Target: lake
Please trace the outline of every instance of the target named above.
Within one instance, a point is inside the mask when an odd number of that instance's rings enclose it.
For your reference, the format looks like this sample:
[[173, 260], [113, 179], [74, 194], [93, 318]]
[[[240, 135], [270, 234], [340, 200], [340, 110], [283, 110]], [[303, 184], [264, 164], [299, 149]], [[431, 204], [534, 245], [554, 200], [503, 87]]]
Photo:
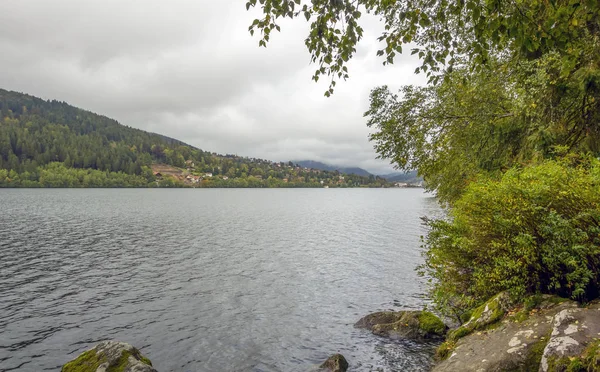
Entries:
[[419, 216], [439, 216], [441, 212], [435, 199], [420, 189], [73, 189], [42, 190], [0, 189], [0, 371], [53, 371], [103, 339], [115, 339], [133, 344], [149, 357], [158, 371], [306, 371], [338, 351], [348, 359], [351, 371], [426, 371], [431, 359], [431, 345], [381, 339], [352, 326], [362, 316], [379, 310], [420, 309], [427, 304], [425, 279], [418, 277], [414, 267], [423, 262], [419, 238], [425, 231]]

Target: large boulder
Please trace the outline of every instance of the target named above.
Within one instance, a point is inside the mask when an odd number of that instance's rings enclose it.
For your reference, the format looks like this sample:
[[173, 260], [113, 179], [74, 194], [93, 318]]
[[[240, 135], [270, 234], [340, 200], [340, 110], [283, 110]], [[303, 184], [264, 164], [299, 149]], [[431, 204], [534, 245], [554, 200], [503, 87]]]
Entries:
[[563, 309], [554, 316], [552, 322], [552, 330], [549, 341], [544, 349], [541, 361], [540, 371], [544, 372], [551, 371], [600, 371], [600, 303], [594, 303], [584, 308], [571, 308]]
[[380, 312], [369, 314], [358, 321], [354, 326], [357, 328], [365, 328], [371, 330], [373, 334], [396, 339], [401, 338], [405, 338], [415, 340], [419, 340], [441, 338], [445, 335], [447, 328], [445, 324], [435, 315], [427, 311], [400, 311], [396, 312]]
[[157, 372], [152, 366], [150, 360], [143, 356], [138, 349], [126, 343], [114, 341], [106, 341], [99, 344], [93, 348], [80, 354], [77, 358], [69, 362], [62, 367], [62, 372]]
[[339, 354], [335, 354], [330, 357], [322, 364], [321, 364], [319, 368], [321, 371], [332, 372], [346, 372], [349, 365], [347, 361], [343, 355]]
[[433, 371], [438, 372], [470, 371], [474, 372], [525, 371], [558, 372], [567, 371], [600, 371], [600, 304], [593, 304], [582, 309], [576, 302], [551, 296], [542, 296], [540, 302], [532, 308], [526, 306], [514, 308], [509, 311], [504, 310], [504, 316], [492, 323], [481, 322], [482, 326], [475, 327], [471, 326], [478, 323], [473, 318], [467, 325], [449, 333], [447, 340], [438, 351], [438, 356], [445, 358], [434, 366]]

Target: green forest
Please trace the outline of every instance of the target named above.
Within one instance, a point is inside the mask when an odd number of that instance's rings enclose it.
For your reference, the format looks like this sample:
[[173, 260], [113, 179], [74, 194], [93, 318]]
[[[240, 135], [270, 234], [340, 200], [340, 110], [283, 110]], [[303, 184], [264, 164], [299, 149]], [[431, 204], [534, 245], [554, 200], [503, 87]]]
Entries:
[[403, 86], [398, 90], [383, 86], [373, 88], [365, 121], [373, 132], [370, 137], [380, 157], [391, 160], [399, 170], [416, 170], [447, 210], [447, 218], [426, 221], [430, 232], [422, 239], [425, 262], [419, 271], [430, 280], [431, 296], [438, 311], [461, 322], [470, 311], [501, 291], [507, 291], [518, 304], [539, 293], [571, 298], [585, 304], [600, 296], [600, 3], [596, 0], [517, 1], [487, 0], [439, 1], [329, 0], [298, 1], [278, 0], [248, 0], [246, 8], [259, 8], [262, 15], [249, 25], [249, 32], [257, 37], [259, 46], [266, 47], [276, 31], [285, 31], [280, 20], [287, 18], [309, 21], [311, 27], [305, 42], [315, 68], [312, 80], [327, 79], [329, 85], [324, 96], [335, 94], [336, 83], [352, 77], [351, 61], [363, 36], [364, 13], [378, 17], [383, 30], [378, 39], [381, 49], [376, 53], [385, 65], [392, 65], [404, 52], [419, 58], [416, 73], [426, 77], [427, 85]]
[[388, 187], [392, 185], [382, 178], [342, 174], [335, 171], [323, 171], [301, 167], [290, 162], [284, 163], [232, 155], [221, 155], [203, 151], [174, 139], [125, 126], [112, 119], [83, 110], [55, 100], [47, 101], [25, 94], [0, 89], [0, 187], [258, 187]]

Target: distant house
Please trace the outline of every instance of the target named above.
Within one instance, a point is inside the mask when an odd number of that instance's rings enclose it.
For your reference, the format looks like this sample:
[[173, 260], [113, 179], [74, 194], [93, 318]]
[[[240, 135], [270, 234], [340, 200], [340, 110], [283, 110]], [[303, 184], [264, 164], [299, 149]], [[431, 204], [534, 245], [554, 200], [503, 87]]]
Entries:
[[188, 160], [185, 162], [187, 167], [194, 168], [195, 166], [195, 165], [192, 160]]
[[211, 173], [205, 173], [205, 175], [203, 176], [208, 177], [213, 177], [213, 174]]
[[288, 178], [284, 178], [281, 180], [285, 183], [288, 183]]
[[194, 184], [199, 183], [199, 181], [202, 179], [198, 176], [191, 175], [187, 175], [185, 179], [186, 179], [186, 181]]
[[229, 178], [230, 177], [224, 176], [223, 175], [223, 180], [228, 180]]

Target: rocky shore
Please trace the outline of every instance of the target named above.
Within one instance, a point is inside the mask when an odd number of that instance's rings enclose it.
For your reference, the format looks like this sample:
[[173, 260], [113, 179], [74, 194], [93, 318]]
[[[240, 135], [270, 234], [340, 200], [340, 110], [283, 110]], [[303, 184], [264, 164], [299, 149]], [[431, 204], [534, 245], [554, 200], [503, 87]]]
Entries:
[[427, 339], [443, 338], [444, 342], [436, 350], [436, 362], [432, 368], [432, 372], [453, 372], [460, 371], [487, 372], [526, 371], [555, 372], [600, 371], [600, 302], [595, 302], [582, 306], [576, 302], [553, 296], [534, 296], [524, 304], [516, 305], [511, 303], [507, 294], [501, 293], [473, 311], [469, 321], [457, 328], [450, 330], [434, 315], [425, 311], [409, 311], [376, 313], [368, 315], [354, 325], [360, 328], [367, 328], [377, 335], [394, 338], [409, 338], [417, 341]]
[[[560, 372], [600, 372], [600, 302], [596, 301], [583, 306], [573, 301], [553, 296], [533, 296], [526, 303], [517, 305], [511, 303], [507, 294], [500, 293], [472, 312], [469, 321], [457, 328], [449, 329], [437, 316], [427, 311], [378, 312], [365, 316], [356, 323], [354, 327], [366, 329], [379, 336], [395, 339], [403, 338], [418, 341], [439, 339], [441, 343], [436, 352], [436, 362], [432, 368], [432, 372], [454, 372], [458, 371], [489, 372], [511, 371]], [[63, 366], [62, 372], [156, 372], [150, 361], [131, 345], [115, 341], [106, 341], [83, 353], [79, 357]], [[317, 368], [322, 371], [345, 372], [350, 367], [343, 355], [335, 354]]]
[[534, 301], [518, 306], [513, 307], [504, 300], [508, 296], [500, 295], [485, 303], [479, 313], [473, 315], [468, 323], [448, 333], [446, 340], [439, 348], [437, 354], [440, 360], [433, 368], [433, 372], [468, 371], [540, 371], [545, 372], [574, 371], [600, 371], [600, 303], [597, 302], [582, 306], [575, 302], [552, 296], [540, 296]]

